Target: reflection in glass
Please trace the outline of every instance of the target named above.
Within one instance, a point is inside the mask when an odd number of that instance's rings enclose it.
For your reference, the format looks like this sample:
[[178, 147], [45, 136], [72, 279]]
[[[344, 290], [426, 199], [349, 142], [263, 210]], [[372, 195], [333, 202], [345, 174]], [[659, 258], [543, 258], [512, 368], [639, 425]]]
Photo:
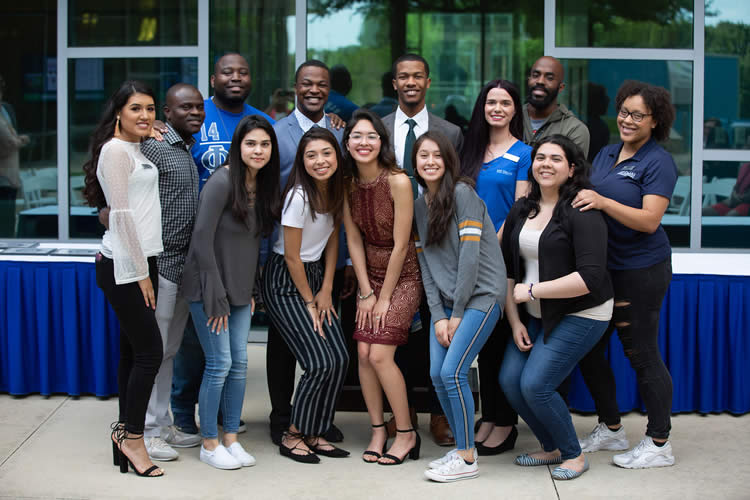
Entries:
[[100, 46], [136, 46], [143, 45], [158, 46], [197, 45], [197, 0], [122, 0], [112, 3], [95, 0], [70, 0], [68, 25], [69, 37], [69, 45], [73, 47]]
[[714, 149], [750, 149], [750, 51], [746, 43], [750, 36], [750, 3], [731, 0], [715, 0], [706, 6], [705, 54], [704, 147]]
[[728, 162], [706, 161], [704, 165], [704, 173], [702, 210], [702, 246], [709, 247], [734, 248], [750, 248], [750, 162]]
[[[130, 79], [140, 80], [151, 86], [157, 97], [157, 109], [161, 108], [167, 89], [175, 83], [182, 82], [197, 85], [197, 58], [133, 59], [108, 59], [88, 58], [69, 60], [69, 124], [70, 222], [70, 237], [75, 238], [99, 238], [103, 232], [103, 227], [98, 223], [95, 210], [87, 206], [82, 195], [84, 180], [82, 166], [88, 156], [89, 138], [91, 132], [98, 122], [105, 102], [123, 81]], [[157, 113], [157, 118], [163, 119], [161, 113]]]
[[515, 8], [495, 2], [471, 3], [458, 12], [423, 3], [418, 4], [392, 1], [374, 4], [369, 2], [336, 2], [328, 0], [308, 0], [308, 56], [320, 59], [330, 65], [344, 65], [353, 77], [352, 90], [345, 96], [357, 105], [374, 108], [376, 112], [387, 114], [394, 109], [395, 97], [388, 84], [391, 65], [394, 59], [406, 52], [416, 52], [425, 57], [430, 65], [432, 83], [427, 95], [427, 105], [430, 111], [460, 126], [468, 124], [474, 101], [482, 85], [491, 79], [502, 78], [511, 80], [522, 86], [527, 72], [534, 60], [543, 54], [543, 0], [530, 0]]
[[255, 0], [250, 2], [234, 0], [214, 0], [210, 2], [209, 57], [211, 66], [208, 73], [213, 74], [213, 63], [227, 52], [238, 52], [246, 58], [249, 64], [252, 83], [252, 91], [248, 100], [249, 104], [265, 112], [275, 119], [280, 119], [294, 108], [294, 93], [292, 87], [295, 65], [295, 0]]
[[0, 33], [4, 34], [6, 43], [0, 68], [0, 238], [56, 238], [58, 234], [56, 213], [57, 197], [56, 102], [56, 2], [49, 0], [30, 0], [20, 3], [4, 3], [0, 23]]
[[[673, 157], [677, 165], [679, 178], [663, 223], [673, 247], [689, 247], [689, 216], [692, 134], [692, 63], [684, 61], [587, 60], [586, 60], [562, 60], [565, 70], [566, 90], [559, 95], [559, 99], [588, 125], [591, 134], [590, 159], [605, 145], [620, 142], [616, 121], [615, 97], [620, 86], [625, 79], [634, 79], [661, 86], [670, 91], [676, 111], [676, 118], [668, 140], [662, 145]], [[671, 215], [684, 215], [682, 219], [676, 219]]]
[[693, 0], [651, 0], [647, 2], [631, 2], [620, 0], [556, 0], [556, 45], [560, 47], [658, 48], [679, 49], [693, 49]]

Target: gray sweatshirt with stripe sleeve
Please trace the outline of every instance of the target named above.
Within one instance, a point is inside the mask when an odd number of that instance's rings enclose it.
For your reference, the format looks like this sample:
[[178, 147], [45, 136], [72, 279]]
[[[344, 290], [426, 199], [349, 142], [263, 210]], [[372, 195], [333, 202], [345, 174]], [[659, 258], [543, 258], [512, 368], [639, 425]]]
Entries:
[[495, 303], [503, 310], [507, 288], [506, 270], [492, 221], [483, 202], [471, 186], [459, 181], [455, 188], [455, 213], [443, 239], [440, 243], [426, 246], [429, 213], [424, 195], [415, 201], [414, 216], [417, 232], [415, 236], [418, 258], [427, 299], [433, 322], [447, 318], [444, 308], [451, 308], [453, 317], [462, 317], [466, 308], [478, 309], [486, 313]]

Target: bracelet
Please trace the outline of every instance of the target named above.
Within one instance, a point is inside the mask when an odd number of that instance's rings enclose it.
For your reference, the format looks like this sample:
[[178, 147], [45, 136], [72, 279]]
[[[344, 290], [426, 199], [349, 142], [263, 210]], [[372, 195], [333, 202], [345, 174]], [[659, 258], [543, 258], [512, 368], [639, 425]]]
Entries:
[[365, 300], [374, 295], [374, 289], [370, 289], [372, 290], [367, 294], [363, 296], [358, 293], [358, 299], [361, 300]]
[[533, 287], [534, 284], [532, 282], [529, 286], [528, 293], [531, 301], [537, 300], [536, 299], [536, 297], [534, 296], [532, 291]]

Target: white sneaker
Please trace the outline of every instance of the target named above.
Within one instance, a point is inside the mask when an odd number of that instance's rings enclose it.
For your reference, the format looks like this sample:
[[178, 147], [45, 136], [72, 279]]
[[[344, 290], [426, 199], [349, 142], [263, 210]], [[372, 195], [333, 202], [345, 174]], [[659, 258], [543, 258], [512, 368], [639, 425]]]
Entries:
[[178, 429], [175, 425], [162, 428], [161, 438], [167, 443], [173, 447], [178, 448], [189, 448], [197, 446], [201, 443], [202, 439], [199, 434], [188, 434]]
[[227, 448], [227, 449], [232, 456], [240, 462], [243, 467], [249, 467], [255, 465], [256, 461], [255, 457], [250, 454], [246, 452], [239, 442], [235, 442]]
[[607, 450], [616, 451], [627, 450], [629, 445], [623, 425], [616, 431], [612, 431], [604, 422], [600, 422], [592, 431], [589, 435], [579, 439], [579, 444], [583, 452], [595, 452], [601, 450]]
[[638, 469], [670, 466], [674, 465], [675, 461], [672, 450], [671, 443], [667, 442], [661, 447], [655, 445], [651, 437], [647, 436], [637, 445], [631, 450], [625, 453], [613, 456], [613, 462], [620, 467], [632, 469]]
[[222, 445], [218, 445], [213, 451], [208, 451], [202, 445], [200, 452], [200, 461], [219, 469], [229, 470], [242, 468], [242, 464]]
[[434, 481], [443, 483], [475, 478], [479, 475], [478, 464], [476, 460], [471, 464], [467, 464], [465, 460], [459, 455], [456, 452], [449, 461], [441, 466], [435, 469], [426, 470], [424, 474], [426, 478]]
[[[443, 457], [434, 460], [429, 463], [427, 469], [434, 469], [446, 464], [451, 460], [453, 456], [457, 454], [457, 448], [454, 448], [446, 453]], [[475, 446], [473, 454], [476, 463], [478, 456], [477, 448]]]
[[160, 437], [146, 437], [144, 441], [149, 456], [152, 460], [159, 461], [171, 461], [175, 460], [179, 457], [179, 453]]

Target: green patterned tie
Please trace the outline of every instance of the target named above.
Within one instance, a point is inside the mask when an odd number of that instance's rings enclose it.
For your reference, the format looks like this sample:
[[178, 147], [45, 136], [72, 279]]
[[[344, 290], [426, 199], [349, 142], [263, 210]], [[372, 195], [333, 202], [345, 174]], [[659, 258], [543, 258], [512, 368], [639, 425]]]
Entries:
[[410, 118], [405, 122], [410, 126], [406, 137], [404, 149], [403, 164], [403, 169], [411, 180], [414, 199], [416, 199], [418, 195], [418, 191], [417, 184], [414, 173], [414, 169], [412, 163], [412, 151], [416, 138], [414, 131], [414, 127], [416, 126], [416, 121]]

